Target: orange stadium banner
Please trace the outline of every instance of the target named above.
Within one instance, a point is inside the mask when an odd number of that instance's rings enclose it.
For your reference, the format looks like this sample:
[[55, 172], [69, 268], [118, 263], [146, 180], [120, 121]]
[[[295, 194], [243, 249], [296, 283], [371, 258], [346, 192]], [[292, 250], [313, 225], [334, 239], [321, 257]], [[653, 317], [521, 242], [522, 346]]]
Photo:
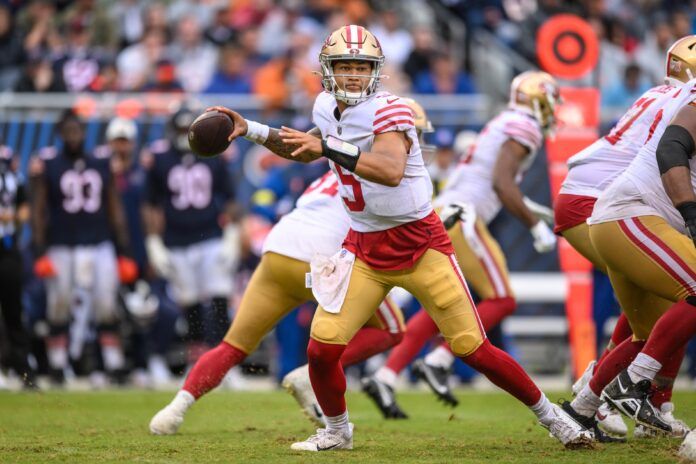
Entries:
[[[556, 198], [567, 172], [567, 162], [568, 158], [594, 142], [598, 138], [600, 92], [595, 88], [579, 88], [565, 87], [560, 90], [564, 102], [557, 110], [559, 125], [556, 137], [547, 141], [548, 166], [552, 198]], [[558, 15], [553, 17], [541, 27], [537, 36], [537, 52], [542, 68], [555, 76], [567, 79], [578, 79], [595, 69], [598, 57], [599, 45], [595, 34], [590, 24], [575, 15]], [[575, 379], [581, 375], [588, 363], [596, 358], [596, 342], [597, 336], [592, 316], [592, 265], [562, 238], [559, 242], [560, 267], [567, 279], [566, 311], [572, 362], [573, 375]]]

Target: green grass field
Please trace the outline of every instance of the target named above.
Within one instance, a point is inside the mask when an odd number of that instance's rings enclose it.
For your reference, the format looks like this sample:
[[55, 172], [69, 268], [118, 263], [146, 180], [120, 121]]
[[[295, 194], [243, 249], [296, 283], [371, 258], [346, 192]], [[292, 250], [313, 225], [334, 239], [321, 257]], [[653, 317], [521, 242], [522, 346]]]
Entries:
[[[400, 401], [412, 418], [405, 421], [384, 421], [374, 407], [361, 394], [353, 393], [349, 396], [350, 419], [356, 424], [355, 450], [310, 454], [291, 452], [288, 445], [313, 433], [313, 427], [301, 414], [290, 397], [283, 392], [238, 393], [220, 392], [208, 396], [193, 408], [177, 436], [159, 437], [148, 435], [147, 425], [151, 416], [171, 398], [172, 394], [134, 391], [102, 393], [0, 393], [0, 462], [26, 463], [49, 462], [89, 463], [128, 462], [150, 463], [333, 462], [447, 463], [454, 462], [488, 463], [499, 462], [540, 463], [655, 463], [677, 462], [676, 454], [680, 441], [671, 439], [632, 440], [625, 444], [597, 445], [595, 450], [567, 451], [535, 424], [532, 414], [509, 397], [498, 393], [457, 392], [462, 404], [453, 411], [443, 407], [429, 394], [416, 392], [400, 394]], [[679, 415], [692, 425], [696, 425], [696, 393], [681, 393], [674, 396]]]

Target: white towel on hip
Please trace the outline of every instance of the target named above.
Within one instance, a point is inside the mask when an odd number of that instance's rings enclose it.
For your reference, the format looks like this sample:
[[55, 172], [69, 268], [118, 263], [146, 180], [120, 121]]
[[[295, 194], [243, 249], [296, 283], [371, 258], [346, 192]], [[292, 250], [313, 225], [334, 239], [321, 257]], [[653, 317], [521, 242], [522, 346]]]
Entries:
[[311, 286], [312, 292], [315, 298], [325, 311], [336, 314], [340, 312], [342, 306], [347, 292], [353, 265], [355, 261], [355, 255], [344, 248], [339, 251], [339, 252], [331, 256], [315, 255], [310, 262], [311, 273]]

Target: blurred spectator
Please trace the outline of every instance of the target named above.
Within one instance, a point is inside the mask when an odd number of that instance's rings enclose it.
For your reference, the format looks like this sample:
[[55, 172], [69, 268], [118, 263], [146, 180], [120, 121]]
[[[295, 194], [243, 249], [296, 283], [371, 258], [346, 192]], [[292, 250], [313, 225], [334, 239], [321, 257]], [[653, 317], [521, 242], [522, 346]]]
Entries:
[[146, 83], [148, 79], [153, 73], [157, 62], [163, 59], [166, 55], [166, 39], [165, 32], [160, 29], [156, 28], [146, 32], [141, 41], [124, 49], [118, 56], [116, 62], [120, 80], [120, 84], [123, 90], [138, 90]]
[[181, 84], [176, 78], [176, 70], [175, 66], [171, 61], [165, 60], [161, 60], [156, 66], [151, 78], [148, 82], [142, 89], [143, 91], [161, 93], [182, 93], [184, 90]]
[[251, 27], [238, 31], [237, 42], [247, 55], [247, 59], [250, 65], [255, 68], [260, 66], [265, 63], [265, 61], [258, 51], [257, 47], [259, 34], [259, 29]]
[[17, 21], [18, 26], [25, 34], [24, 43], [24, 47], [27, 53], [39, 53], [44, 52], [49, 49], [49, 36], [55, 29], [53, 19], [55, 12], [55, 7], [49, 0], [35, 0], [30, 3], [28, 7], [18, 14]]
[[415, 78], [413, 89], [415, 93], [434, 94], [466, 94], [475, 92], [475, 86], [470, 76], [466, 73], [459, 69], [452, 56], [448, 54], [440, 53], [436, 53], [431, 58], [430, 70], [420, 74]]
[[652, 83], [656, 85], [663, 82], [665, 75], [665, 68], [666, 52], [675, 40], [670, 27], [665, 17], [658, 15], [645, 39], [638, 47], [635, 54], [636, 63], [640, 66]]
[[282, 56], [273, 59], [259, 69], [253, 79], [253, 92], [264, 99], [268, 109], [281, 109], [288, 108], [293, 103], [303, 106], [312, 105], [315, 95], [322, 89], [319, 79], [313, 75], [312, 71], [303, 65], [290, 52]]
[[60, 25], [71, 27], [77, 23], [82, 24], [84, 28], [88, 29], [89, 45], [113, 51], [115, 51], [118, 44], [118, 32], [105, 10], [97, 7], [96, 0], [75, 0], [71, 5], [64, 10], [59, 19]]
[[600, 72], [600, 88], [603, 90], [622, 80], [624, 71], [629, 62], [629, 57], [622, 45], [623, 29], [616, 22], [599, 20], [592, 18], [589, 22], [595, 30], [600, 41], [600, 51], [598, 64], [598, 68]]
[[152, 3], [148, 3], [144, 13], [144, 30], [150, 32], [148, 31], [158, 30], [164, 34], [168, 41], [171, 35], [170, 25], [169, 24], [167, 14], [167, 7], [162, 1], [157, 1]]
[[391, 8], [382, 12], [379, 16], [379, 22], [370, 26], [371, 32], [376, 36], [380, 43], [385, 57], [385, 61], [393, 64], [402, 65], [409, 56], [413, 47], [413, 40], [410, 33], [401, 27], [400, 18], [396, 11]]
[[69, 91], [74, 91], [78, 92], [87, 89], [97, 76], [100, 68], [99, 62], [99, 58], [94, 49], [89, 47], [91, 40], [91, 30], [83, 20], [77, 17], [76, 20], [66, 25], [67, 29], [67, 39], [66, 48], [62, 57], [55, 62], [54, 67], [62, 72], [62, 76]]
[[230, 11], [229, 4], [223, 3], [215, 9], [214, 16], [212, 22], [205, 32], [205, 37], [217, 46], [223, 46], [228, 43], [231, 42], [234, 37], [234, 31], [230, 24]]
[[259, 31], [258, 43], [257, 48], [260, 54], [270, 57], [275, 57], [284, 54], [290, 46], [292, 33], [296, 31], [301, 31], [307, 34], [316, 36], [321, 35], [322, 27], [312, 19], [302, 16], [302, 2], [299, 0], [282, 0], [280, 6], [271, 11], [265, 19]]
[[455, 138], [453, 131], [447, 128], [438, 128], [432, 136], [436, 149], [434, 157], [427, 166], [433, 185], [433, 189], [434, 195], [438, 195], [442, 191], [449, 176], [456, 164], [457, 160], [457, 156], [454, 150]]
[[245, 51], [239, 46], [230, 45], [222, 49], [220, 55], [220, 63], [217, 71], [213, 77], [211, 82], [205, 91], [207, 93], [251, 93], [251, 77]]
[[623, 80], [608, 88], [602, 92], [602, 105], [624, 108], [628, 108], [635, 100], [651, 86], [643, 76], [641, 68], [636, 63], [631, 63], [625, 68]]
[[110, 14], [118, 28], [120, 32], [120, 47], [129, 45], [139, 41], [145, 31], [144, 26], [144, 2], [140, 0], [122, 0], [117, 2], [113, 2], [111, 6]]
[[404, 72], [409, 76], [411, 80], [415, 80], [416, 76], [429, 70], [430, 62], [430, 58], [436, 50], [436, 40], [433, 31], [429, 27], [419, 26], [413, 30], [413, 48], [403, 66]]
[[89, 86], [89, 90], [96, 92], [116, 92], [121, 90], [118, 71], [114, 62], [107, 62], [102, 64], [98, 74]]
[[692, 24], [691, 19], [689, 14], [689, 10], [681, 9], [673, 12], [671, 18], [672, 31], [675, 38], [680, 38], [684, 37], [693, 33]]
[[61, 74], [56, 72], [48, 60], [40, 57], [36, 57], [30, 59], [25, 68], [14, 89], [17, 92], [64, 92], [67, 90]]
[[212, 19], [217, 5], [224, 3], [224, 0], [174, 0], [169, 2], [168, 13], [168, 18], [170, 22], [176, 23], [180, 22], [183, 18], [195, 18], [200, 26], [205, 29], [212, 23]]
[[176, 70], [176, 76], [186, 91], [196, 93], [201, 91], [207, 87], [216, 68], [218, 56], [218, 51], [214, 46], [204, 40], [201, 28], [197, 19], [193, 17], [183, 17], [178, 24], [175, 42], [169, 46], [170, 56], [175, 60]]
[[15, 26], [13, 18], [9, 9], [5, 5], [0, 5], [0, 90], [10, 89], [19, 76], [20, 72], [20, 67], [23, 61], [24, 55], [21, 35]]

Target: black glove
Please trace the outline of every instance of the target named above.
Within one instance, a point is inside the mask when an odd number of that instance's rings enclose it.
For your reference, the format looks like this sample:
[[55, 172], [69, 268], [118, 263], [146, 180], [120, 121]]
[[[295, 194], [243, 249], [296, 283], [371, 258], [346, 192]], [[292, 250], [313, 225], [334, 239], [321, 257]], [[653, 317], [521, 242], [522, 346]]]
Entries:
[[679, 212], [684, 220], [687, 234], [694, 242], [695, 247], [696, 245], [696, 201], [690, 201], [681, 204], [676, 207]]

